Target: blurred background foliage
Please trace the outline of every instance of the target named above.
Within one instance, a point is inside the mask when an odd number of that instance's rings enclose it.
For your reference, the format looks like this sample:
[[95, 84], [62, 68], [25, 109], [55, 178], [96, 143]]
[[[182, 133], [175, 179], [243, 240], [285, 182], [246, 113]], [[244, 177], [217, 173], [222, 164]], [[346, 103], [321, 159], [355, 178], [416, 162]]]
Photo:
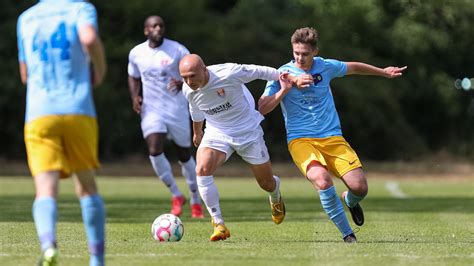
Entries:
[[[127, 86], [127, 71], [128, 53], [134, 46], [144, 41], [143, 22], [148, 15], [159, 14], [166, 22], [168, 37], [184, 44], [191, 52], [200, 54], [208, 65], [225, 62], [250, 63], [278, 67], [292, 59], [290, 37], [296, 28], [308, 26], [316, 28], [320, 34], [320, 56], [345, 61], [360, 61], [383, 67], [391, 65], [409, 67], [402, 78], [391, 80], [378, 77], [352, 76], [333, 80], [332, 88], [345, 136], [363, 159], [386, 161], [391, 160], [413, 161], [439, 154], [447, 154], [450, 158], [474, 160], [474, 92], [456, 89], [454, 83], [456, 79], [474, 76], [473, 61], [474, 57], [473, 36], [474, 1], [370, 0], [199, 0], [179, 1], [171, 0], [149, 1], [141, 0], [127, 1], [123, 0], [109, 1], [92, 1], [98, 11], [101, 36], [105, 44], [109, 69], [105, 84], [94, 91], [100, 126], [100, 155], [103, 160], [125, 159], [136, 154], [146, 156], [146, 147], [141, 135], [138, 116], [132, 111]], [[26, 158], [23, 140], [23, 120], [25, 104], [25, 87], [21, 85], [18, 70], [16, 39], [16, 19], [21, 12], [37, 1], [5, 1], [1, 3], [0, 46], [0, 81], [2, 92], [0, 99], [0, 159], [14, 160]], [[267, 116], [263, 124], [265, 136], [273, 161], [289, 160], [281, 111], [276, 110]], [[257, 100], [265, 85], [265, 81], [256, 81], [248, 85]]]

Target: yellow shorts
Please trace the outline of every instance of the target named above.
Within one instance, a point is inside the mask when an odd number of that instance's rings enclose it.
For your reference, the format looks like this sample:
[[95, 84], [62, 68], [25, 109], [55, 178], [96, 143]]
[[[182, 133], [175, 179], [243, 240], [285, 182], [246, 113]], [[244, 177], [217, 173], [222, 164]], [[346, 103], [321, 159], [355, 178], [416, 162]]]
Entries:
[[72, 173], [84, 170], [91, 170], [99, 167], [98, 154], [98, 125], [96, 119], [92, 117], [81, 115], [48, 115], [36, 119], [25, 124], [24, 131], [24, 135], [27, 153], [29, 167], [33, 177], [42, 172], [57, 170], [61, 172], [61, 178], [69, 177]]
[[321, 138], [301, 138], [292, 140], [288, 145], [290, 153], [294, 162], [306, 178], [307, 167], [312, 161], [316, 161], [327, 168], [331, 173], [337, 177], [341, 177], [351, 170], [362, 167], [362, 165], [356, 153], [342, 136], [331, 136], [333, 137]]

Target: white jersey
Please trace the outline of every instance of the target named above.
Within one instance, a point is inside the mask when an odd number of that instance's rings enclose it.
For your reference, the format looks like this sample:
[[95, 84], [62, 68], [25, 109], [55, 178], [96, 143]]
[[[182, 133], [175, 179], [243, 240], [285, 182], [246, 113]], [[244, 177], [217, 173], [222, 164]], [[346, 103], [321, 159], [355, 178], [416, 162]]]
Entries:
[[189, 54], [189, 50], [179, 43], [165, 38], [161, 46], [152, 49], [148, 44], [148, 40], [134, 47], [129, 54], [128, 75], [132, 77], [141, 79], [143, 96], [142, 109], [141, 115], [143, 120], [148, 113], [153, 113], [167, 120], [183, 120], [188, 121], [188, 103], [181, 92], [171, 92], [166, 88], [171, 79], [182, 80], [179, 73], [179, 62], [185, 55]]
[[206, 120], [206, 133], [216, 134], [232, 137], [239, 136], [253, 131], [259, 127], [263, 117], [255, 108], [255, 102], [245, 84], [256, 79], [273, 80], [278, 80], [279, 74], [277, 69], [269, 67], [253, 65], [243, 65], [228, 63], [223, 64], [208, 66], [209, 80], [205, 86], [194, 91], [186, 84], [183, 84], [183, 92], [189, 103], [191, 117], [193, 121], [201, 121]]

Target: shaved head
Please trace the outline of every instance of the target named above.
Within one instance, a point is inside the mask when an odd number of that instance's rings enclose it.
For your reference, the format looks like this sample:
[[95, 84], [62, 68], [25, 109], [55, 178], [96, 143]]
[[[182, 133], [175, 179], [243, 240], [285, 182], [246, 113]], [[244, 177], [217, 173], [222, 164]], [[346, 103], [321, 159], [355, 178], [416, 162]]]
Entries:
[[202, 59], [199, 55], [195, 54], [191, 54], [184, 56], [181, 60], [179, 64], [179, 68], [180, 74], [186, 83], [191, 89], [195, 90], [207, 84], [209, 78], [209, 74], [205, 65]]
[[194, 71], [205, 68], [205, 65], [202, 59], [199, 55], [195, 54], [190, 54], [183, 57], [180, 62], [179, 65], [180, 72], [183, 71], [183, 72], [188, 71]]

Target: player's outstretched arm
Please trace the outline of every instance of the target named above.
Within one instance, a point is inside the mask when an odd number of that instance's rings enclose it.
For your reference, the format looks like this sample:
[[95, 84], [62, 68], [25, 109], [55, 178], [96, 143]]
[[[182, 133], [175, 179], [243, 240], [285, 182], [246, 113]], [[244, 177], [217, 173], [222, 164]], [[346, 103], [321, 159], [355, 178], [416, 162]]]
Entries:
[[380, 76], [388, 78], [395, 78], [401, 76], [402, 76], [404, 70], [407, 69], [407, 66], [402, 67], [398, 67], [390, 66], [385, 68], [381, 68], [371, 65], [359, 62], [347, 62], [347, 75], [373, 75]]
[[103, 81], [105, 76], [107, 67], [105, 59], [105, 54], [102, 42], [95, 29], [93, 25], [85, 25], [80, 27], [78, 31], [80, 41], [84, 48], [85, 48], [91, 59], [93, 67], [93, 85], [96, 86], [100, 85]]

